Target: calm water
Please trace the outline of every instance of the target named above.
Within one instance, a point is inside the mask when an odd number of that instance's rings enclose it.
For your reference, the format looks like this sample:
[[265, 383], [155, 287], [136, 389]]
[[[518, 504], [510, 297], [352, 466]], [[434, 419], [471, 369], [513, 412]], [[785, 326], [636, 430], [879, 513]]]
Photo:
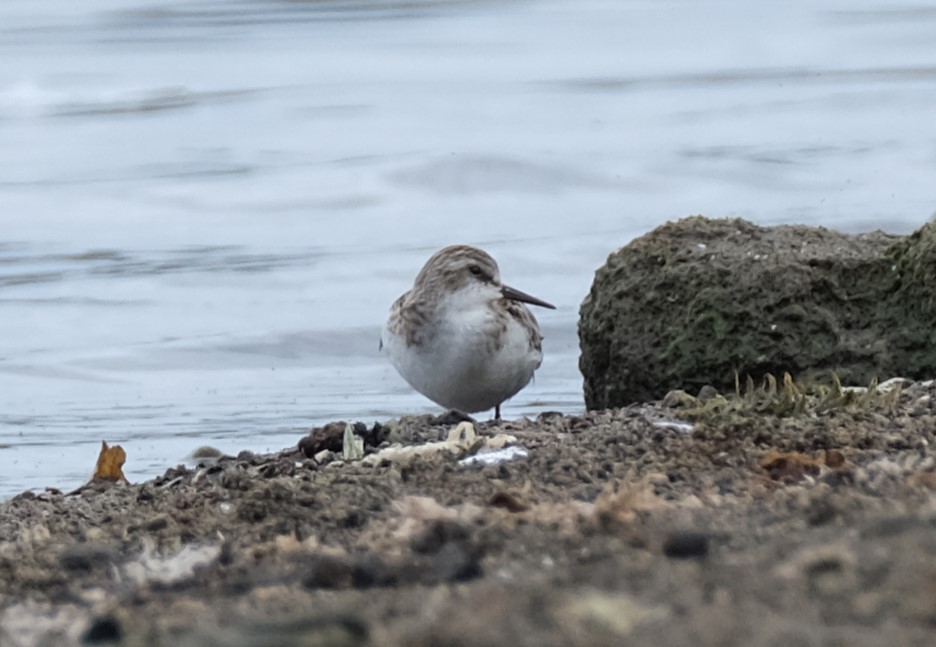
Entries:
[[377, 352], [377, 332], [388, 308], [433, 250], [456, 241], [481, 245], [498, 258], [506, 281], [560, 306], [538, 314], [546, 335], [546, 359], [536, 381], [504, 409], [507, 416], [583, 408], [575, 326], [578, 306], [605, 255], [663, 221], [695, 213], [742, 216], [760, 223], [803, 222], [845, 229], [909, 232], [930, 217], [936, 205], [936, 4], [898, 5], [885, 0], [836, 2], [546, 1], [380, 1], [4, 0], [0, 13], [0, 497], [48, 485], [71, 489], [88, 479], [102, 439], [126, 447], [130, 480], [152, 477], [206, 443], [227, 451], [281, 449], [318, 422], [341, 418], [369, 421], [437, 409], [406, 386]]

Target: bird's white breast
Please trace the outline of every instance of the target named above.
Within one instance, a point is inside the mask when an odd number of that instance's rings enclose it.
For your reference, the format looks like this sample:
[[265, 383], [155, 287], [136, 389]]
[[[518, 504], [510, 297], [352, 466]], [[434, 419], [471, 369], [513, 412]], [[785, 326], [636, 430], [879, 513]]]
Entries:
[[514, 395], [529, 382], [542, 360], [542, 352], [530, 344], [530, 333], [522, 323], [505, 311], [498, 310], [503, 304], [496, 289], [470, 287], [445, 296], [425, 325], [433, 327], [422, 338], [421, 344], [408, 345], [405, 335], [394, 332], [391, 326], [385, 325], [381, 336], [383, 350], [393, 365], [412, 387], [442, 406], [470, 413], [490, 409]]

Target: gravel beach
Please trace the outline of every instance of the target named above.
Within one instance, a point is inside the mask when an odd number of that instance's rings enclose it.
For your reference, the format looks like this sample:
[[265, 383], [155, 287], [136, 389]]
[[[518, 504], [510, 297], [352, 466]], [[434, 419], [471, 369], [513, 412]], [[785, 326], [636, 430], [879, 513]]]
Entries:
[[[219, 457], [194, 468], [178, 467], [145, 484], [92, 483], [74, 493], [26, 493], [0, 504], [0, 640], [4, 646], [91, 644], [156, 645], [719, 645], [929, 645], [936, 620], [936, 464], [932, 453], [936, 424], [936, 385], [932, 381], [900, 384], [891, 392], [830, 400], [804, 395], [799, 407], [783, 407], [783, 394], [764, 389], [745, 395], [671, 393], [664, 401], [574, 416], [547, 413], [533, 420], [455, 426], [420, 416], [386, 424], [327, 425], [280, 454]], [[348, 444], [364, 458], [343, 460]]]

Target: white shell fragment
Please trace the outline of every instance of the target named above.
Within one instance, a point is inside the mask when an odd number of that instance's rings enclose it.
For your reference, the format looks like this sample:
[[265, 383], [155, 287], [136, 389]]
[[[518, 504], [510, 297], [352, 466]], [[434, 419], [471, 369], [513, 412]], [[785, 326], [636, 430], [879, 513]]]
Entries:
[[375, 454], [365, 456], [360, 463], [367, 465], [378, 465], [385, 461], [397, 463], [407, 463], [418, 457], [427, 457], [442, 452], [447, 452], [459, 457], [486, 450], [501, 450], [518, 442], [516, 437], [505, 434], [501, 434], [491, 437], [478, 436], [473, 424], [469, 422], [462, 422], [450, 430], [445, 441], [431, 442], [413, 446], [392, 445]]
[[695, 427], [691, 423], [679, 420], [659, 420], [652, 423], [654, 427], [669, 429], [682, 433], [691, 433]]
[[193, 575], [196, 568], [207, 565], [214, 561], [221, 553], [221, 547], [217, 545], [199, 545], [191, 544], [183, 547], [173, 555], [161, 556], [157, 552], [155, 542], [147, 537], [143, 539], [143, 550], [136, 560], [123, 565], [122, 570], [124, 577], [137, 585], [141, 585], [147, 582], [156, 582], [164, 584], [169, 584], [187, 579]]
[[529, 456], [529, 452], [525, 447], [518, 445], [513, 445], [497, 449], [493, 448], [483, 448], [473, 455], [460, 459], [459, 464], [465, 466], [480, 466], [485, 467], [517, 460], [525, 459]]
[[[876, 391], [880, 393], [888, 393], [895, 388], [902, 387], [912, 382], [909, 378], [895, 377], [882, 382], [876, 386]], [[860, 386], [844, 386], [840, 389], [844, 392], [863, 394], [869, 390], [868, 387]]]
[[357, 460], [363, 458], [364, 454], [364, 439], [354, 434], [353, 425], [347, 424], [344, 431], [343, 438], [342, 456], [344, 460]]

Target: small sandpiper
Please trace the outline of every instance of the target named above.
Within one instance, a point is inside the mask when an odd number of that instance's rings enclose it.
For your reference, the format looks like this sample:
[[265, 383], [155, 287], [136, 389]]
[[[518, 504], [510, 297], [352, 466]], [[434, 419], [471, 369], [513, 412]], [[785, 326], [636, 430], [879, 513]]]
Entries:
[[457, 245], [444, 248], [433, 255], [417, 275], [413, 287], [394, 302], [381, 335], [380, 347], [403, 378], [416, 390], [441, 406], [467, 414], [495, 409], [495, 419], [500, 420], [500, 405], [527, 385], [542, 362], [542, 338], [536, 319], [524, 303], [555, 309], [553, 305], [501, 283], [498, 265], [488, 253], [471, 246]]

